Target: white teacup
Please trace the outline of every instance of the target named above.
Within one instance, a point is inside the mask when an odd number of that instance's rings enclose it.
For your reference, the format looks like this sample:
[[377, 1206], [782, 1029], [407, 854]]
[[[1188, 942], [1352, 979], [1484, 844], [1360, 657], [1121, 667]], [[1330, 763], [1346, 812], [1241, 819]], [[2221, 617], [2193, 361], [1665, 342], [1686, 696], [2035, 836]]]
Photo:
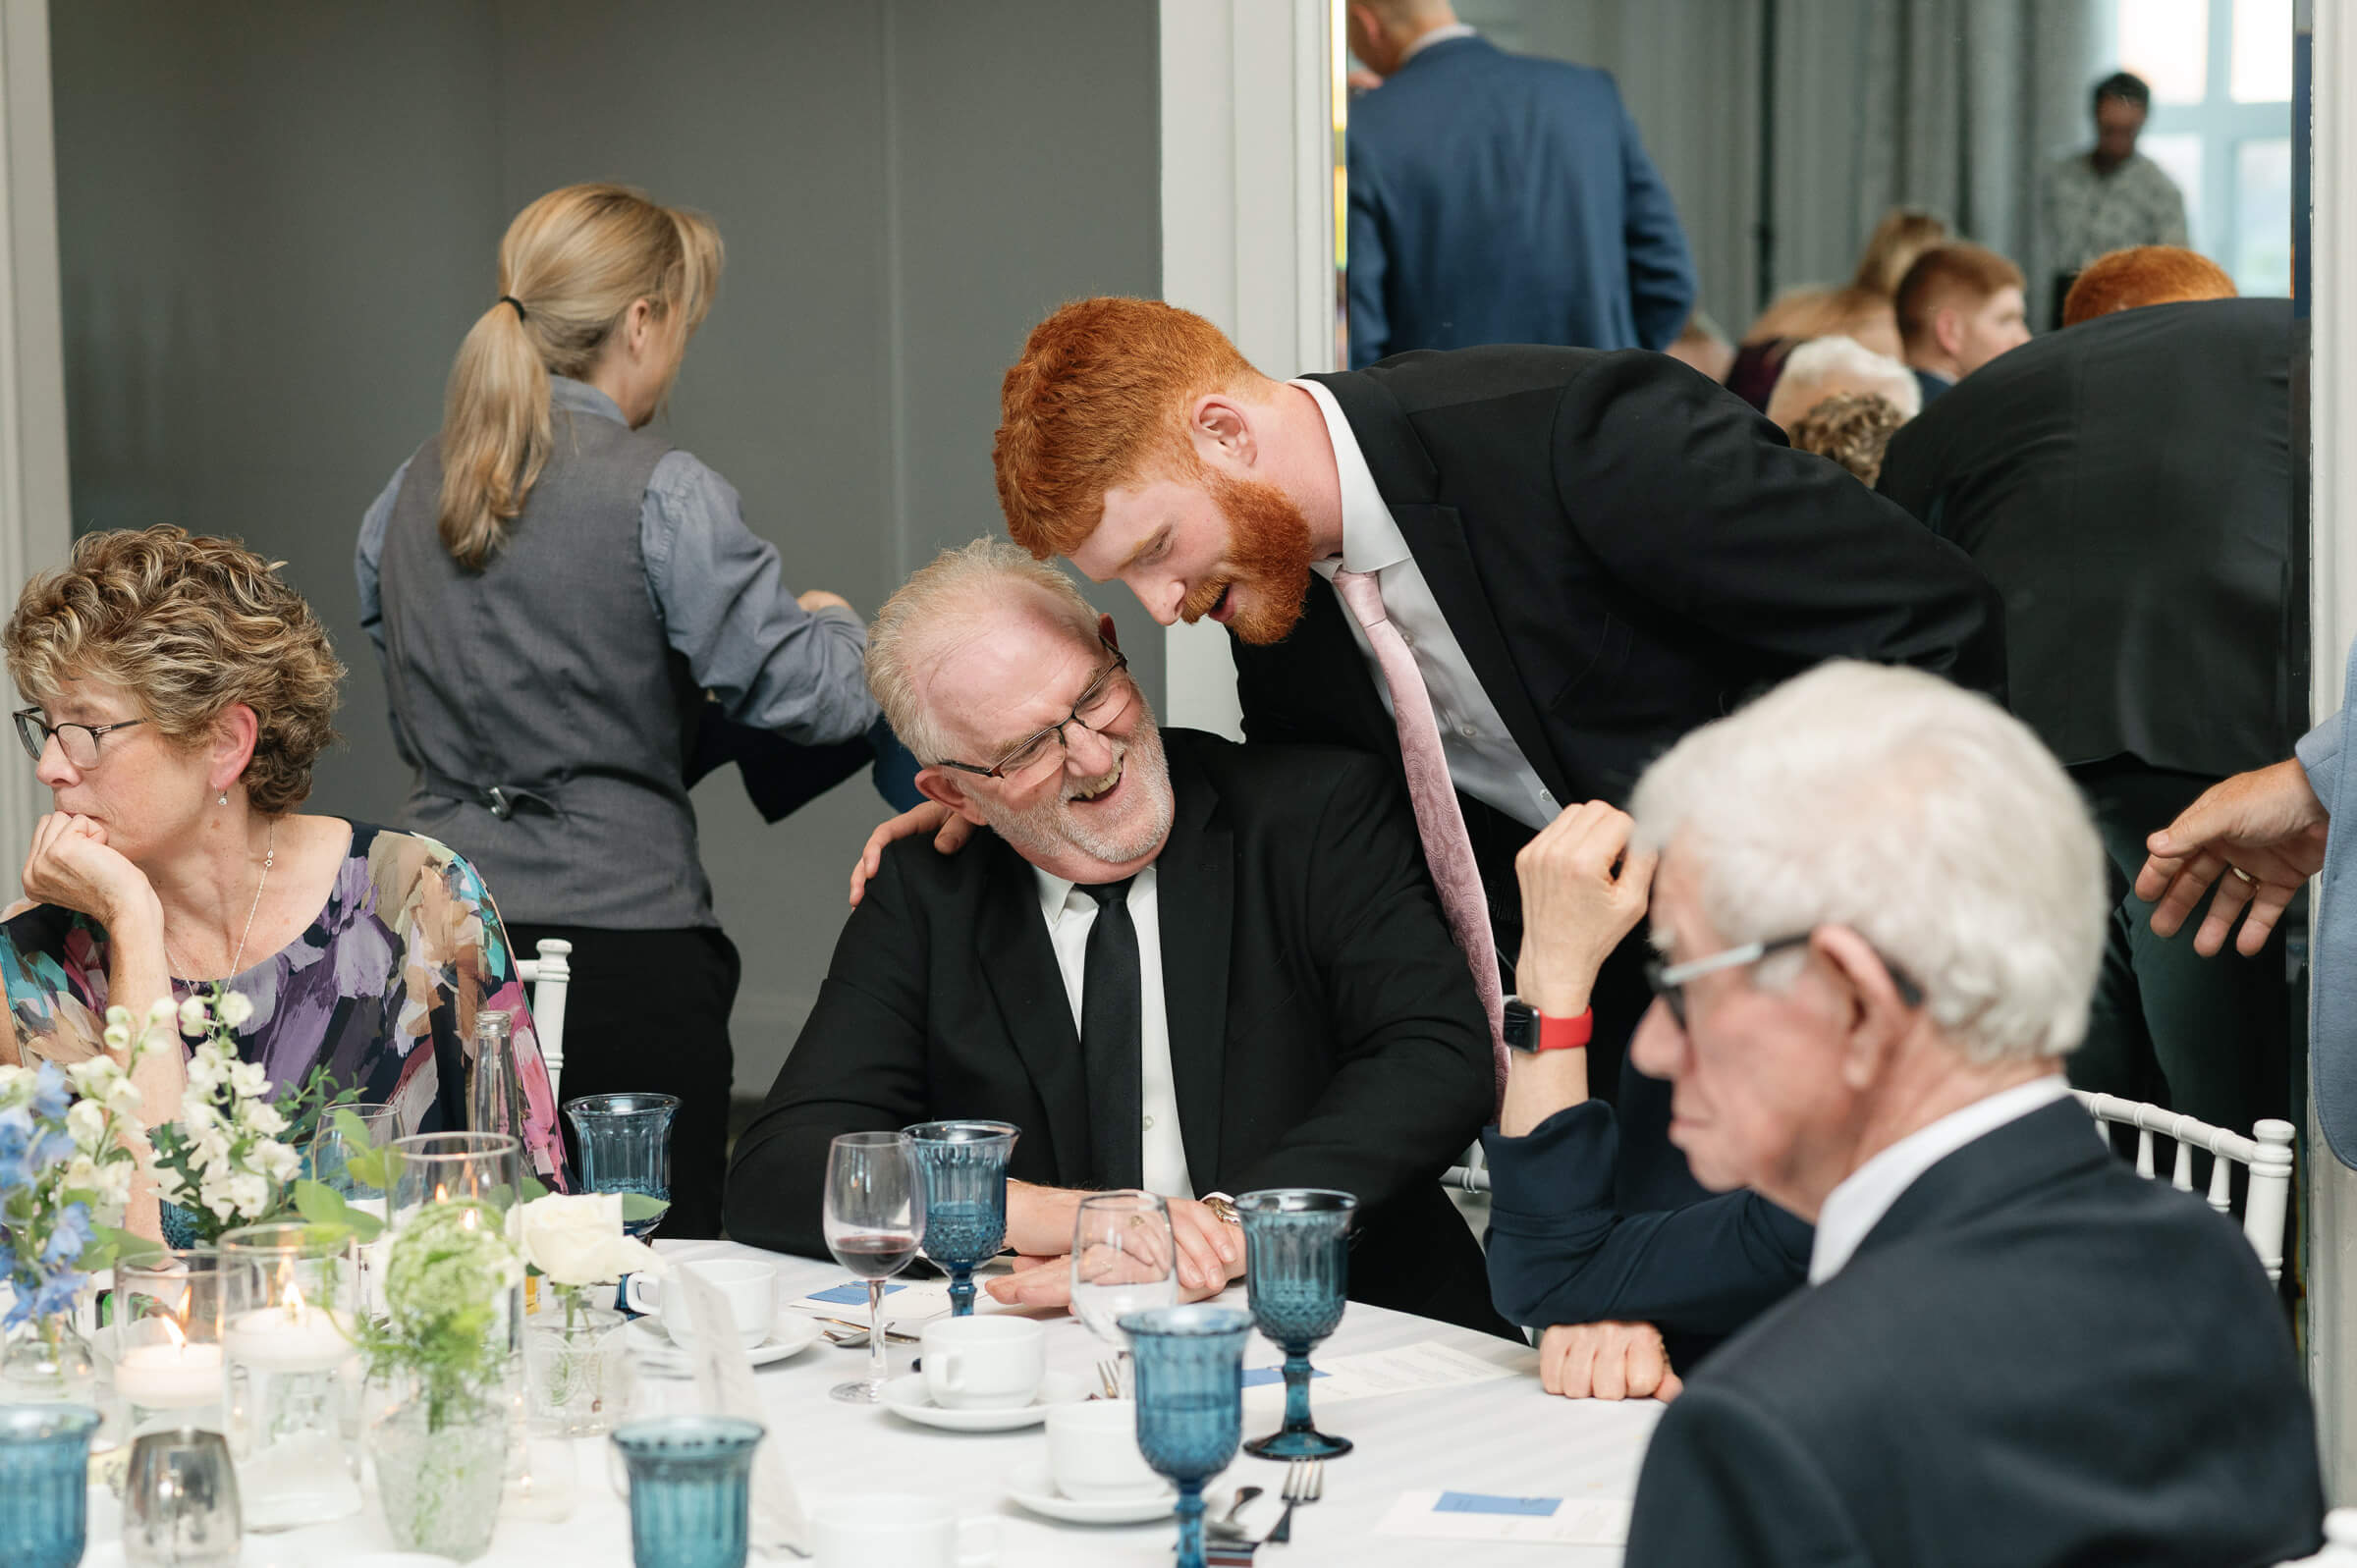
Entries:
[[1136, 1404], [1128, 1400], [1097, 1400], [1059, 1405], [1050, 1409], [1046, 1418], [1049, 1469], [1059, 1493], [1075, 1500], [1117, 1500], [1151, 1497], [1169, 1488], [1169, 1484], [1148, 1465], [1136, 1441]]
[[960, 1520], [951, 1502], [935, 1496], [911, 1494], [869, 1494], [829, 1497], [817, 1503], [809, 1516], [816, 1568], [986, 1568], [998, 1558], [997, 1520], [990, 1518]]
[[[740, 1340], [748, 1351], [768, 1340], [775, 1328], [778, 1296], [775, 1265], [751, 1260], [706, 1260], [675, 1263], [673, 1268], [690, 1272], [719, 1291], [728, 1304]], [[645, 1273], [633, 1273], [627, 1278], [625, 1301], [631, 1311], [657, 1316], [675, 1343], [689, 1349], [693, 1324], [682, 1299], [677, 1316], [667, 1311], [660, 1280]]]
[[1044, 1378], [1045, 1328], [1038, 1321], [1013, 1316], [971, 1316], [934, 1321], [921, 1333], [923, 1374], [932, 1402], [943, 1409], [1015, 1409], [1031, 1404]]

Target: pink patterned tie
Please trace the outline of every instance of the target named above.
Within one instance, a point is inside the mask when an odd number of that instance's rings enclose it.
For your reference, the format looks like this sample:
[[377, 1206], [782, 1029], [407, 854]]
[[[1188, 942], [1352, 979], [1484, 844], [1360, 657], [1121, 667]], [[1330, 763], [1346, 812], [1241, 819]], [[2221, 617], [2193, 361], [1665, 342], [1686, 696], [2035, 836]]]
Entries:
[[1365, 631], [1391, 693], [1406, 780], [1425, 856], [1453, 935], [1464, 954], [1490, 1025], [1498, 1095], [1503, 1101], [1508, 1065], [1502, 1031], [1502, 984], [1482, 880], [1449, 768], [1429, 693], [1404, 637], [1388, 619], [1375, 574], [1337, 569], [1332, 580], [1337, 591]]

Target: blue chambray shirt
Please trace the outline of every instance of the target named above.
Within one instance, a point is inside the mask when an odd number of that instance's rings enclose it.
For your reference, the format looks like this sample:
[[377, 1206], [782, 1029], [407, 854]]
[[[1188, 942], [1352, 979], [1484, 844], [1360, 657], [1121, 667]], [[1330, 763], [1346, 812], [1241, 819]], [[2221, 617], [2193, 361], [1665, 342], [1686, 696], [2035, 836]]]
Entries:
[[[836, 607], [804, 612], [784, 582], [779, 551], [745, 527], [738, 491], [690, 453], [674, 449], [655, 464], [641, 505], [640, 541], [648, 597], [671, 646], [685, 658], [694, 679], [717, 697], [731, 720], [806, 744], [828, 744], [865, 733], [880, 716], [863, 679], [865, 628], [855, 614]], [[386, 656], [379, 584], [383, 547], [393, 506], [411, 465], [406, 460], [364, 514], [355, 559], [361, 622], [383, 670]], [[620, 408], [605, 393], [576, 379], [551, 377], [553, 406], [624, 422]], [[397, 715], [389, 715], [397, 744], [410, 756]]]

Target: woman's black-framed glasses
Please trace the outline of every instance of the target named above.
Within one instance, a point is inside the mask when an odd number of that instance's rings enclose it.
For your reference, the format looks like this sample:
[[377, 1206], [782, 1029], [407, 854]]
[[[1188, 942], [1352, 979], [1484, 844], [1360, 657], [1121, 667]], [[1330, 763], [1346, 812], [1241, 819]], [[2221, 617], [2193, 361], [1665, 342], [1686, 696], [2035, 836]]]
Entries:
[[67, 762], [80, 771], [94, 767], [98, 761], [100, 740], [109, 732], [146, 723], [143, 718], [93, 726], [72, 723], [49, 725], [36, 707], [15, 712], [14, 717], [21, 743], [29, 757], [38, 765], [49, 737], [56, 737]]
[[[1668, 965], [1658, 959], [1648, 960], [1644, 966], [1645, 979], [1655, 995], [1663, 1000], [1681, 1031], [1687, 1028], [1686, 1000], [1683, 987], [1688, 981], [1713, 972], [1755, 964], [1776, 953], [1809, 944], [1814, 930], [1774, 939], [1749, 943], [1680, 964]], [[1919, 984], [1885, 956], [1883, 962], [1903, 1002], [1910, 1007], [1920, 1005], [1925, 998]]]
[[1074, 723], [1100, 733], [1122, 718], [1135, 698], [1135, 690], [1125, 678], [1126, 658], [1120, 650], [1100, 637], [1100, 641], [1113, 656], [1113, 664], [1098, 675], [1082, 692], [1066, 720], [1045, 728], [1011, 748], [994, 764], [987, 767], [944, 759], [937, 766], [1019, 784], [1033, 783], [1047, 771], [1041, 766], [1052, 760], [1061, 763], [1066, 728]]

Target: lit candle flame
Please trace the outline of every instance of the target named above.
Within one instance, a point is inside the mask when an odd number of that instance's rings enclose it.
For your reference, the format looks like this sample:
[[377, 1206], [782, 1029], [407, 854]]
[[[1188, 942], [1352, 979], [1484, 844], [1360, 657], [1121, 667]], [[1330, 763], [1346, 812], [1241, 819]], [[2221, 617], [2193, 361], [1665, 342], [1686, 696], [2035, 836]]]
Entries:
[[286, 1315], [290, 1324], [300, 1326], [307, 1321], [307, 1306], [298, 1283], [289, 1278], [286, 1289]]
[[438, 1181], [434, 1192], [434, 1202], [440, 1203], [448, 1201], [448, 1190], [446, 1184]]
[[187, 1344], [187, 1337], [176, 1321], [171, 1316], [162, 1316], [157, 1320], [168, 1334], [176, 1353], [185, 1359]]

